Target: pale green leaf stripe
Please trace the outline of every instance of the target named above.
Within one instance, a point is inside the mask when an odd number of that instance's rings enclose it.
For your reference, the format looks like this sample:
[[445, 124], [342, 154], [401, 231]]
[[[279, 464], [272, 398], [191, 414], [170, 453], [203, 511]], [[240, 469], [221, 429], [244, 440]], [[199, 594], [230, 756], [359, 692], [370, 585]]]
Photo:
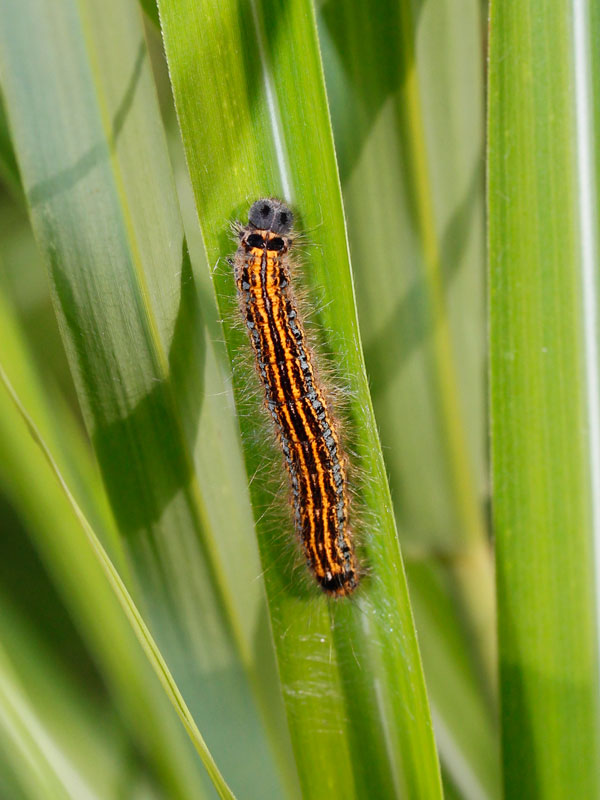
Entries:
[[597, 10], [578, 0], [513, 4], [494, 0], [491, 6], [489, 97], [489, 216], [492, 451], [497, 568], [504, 785], [507, 798], [597, 797], [600, 793], [600, 728], [596, 555], [598, 507], [598, 400], [597, 307], [598, 169], [591, 146], [600, 129], [592, 64], [598, 65], [600, 32]]
[[0, 379], [34, 438], [46, 457], [74, 511], [88, 540], [137, 638], [192, 741], [215, 787], [222, 798], [234, 798], [233, 794], [225, 782], [215, 763], [173, 678], [157, 646], [112, 562], [68, 487], [58, 466], [34, 422], [20, 402], [1, 364], [0, 365]]
[[186, 245], [137, 4], [115, 0], [71, 0], [52, 8], [41, 0], [26, 0], [18, 6], [1, 0], [0, 69], [12, 133], [36, 237], [48, 264], [57, 312], [79, 399], [131, 569], [130, 589], [197, 722], [231, 783], [251, 793], [281, 794], [284, 781], [293, 788], [295, 777], [279, 722], [281, 704], [268, 640], [255, 657], [256, 631], [264, 612], [259, 561], [250, 532], [251, 520], [232, 420], [218, 394], [223, 389], [207, 380], [216, 363], [207, 341]]
[[[365, 377], [348, 261], [346, 236], [312, 6], [303, 0], [248, 3], [166, 0], [158, 5], [178, 116], [200, 220], [225, 327], [226, 340], [234, 368], [234, 382], [281, 679], [304, 797], [440, 797], [440, 781], [428, 707], [384, 468]], [[347, 395], [355, 451], [366, 480], [360, 492], [367, 519], [362, 556], [371, 570], [354, 598], [329, 603], [293, 564], [292, 526], [274, 508], [272, 493], [279, 487], [265, 480], [265, 463], [274, 463], [281, 472], [281, 455], [273, 452], [267, 436], [255, 433], [260, 419], [259, 401], [247, 394], [247, 383], [255, 384], [254, 372], [239, 367], [238, 355], [249, 351], [244, 332], [231, 325], [236, 312], [233, 279], [224, 257], [232, 252], [227, 222], [246, 217], [250, 202], [265, 195], [278, 195], [293, 203], [301, 229], [315, 245], [307, 249], [304, 282], [318, 297], [313, 316], [319, 342], [335, 361]]]

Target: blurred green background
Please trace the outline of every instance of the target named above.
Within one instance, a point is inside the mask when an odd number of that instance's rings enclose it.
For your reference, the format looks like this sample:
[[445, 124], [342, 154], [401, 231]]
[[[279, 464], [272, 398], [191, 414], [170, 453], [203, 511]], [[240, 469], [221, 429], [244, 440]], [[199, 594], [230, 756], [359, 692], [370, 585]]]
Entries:
[[[0, 87], [0, 360], [5, 382], [0, 398], [0, 798], [194, 798], [232, 795], [211, 782], [173, 708], [92, 551], [75, 510], [30, 432], [32, 424], [135, 601], [226, 781], [238, 798], [321, 797], [492, 798], [597, 797], [597, 639], [595, 618], [593, 416], [587, 391], [597, 368], [577, 319], [589, 313], [581, 291], [586, 261], [578, 246], [583, 219], [596, 235], [600, 218], [582, 190], [582, 118], [595, 133], [599, 14], [584, 3], [584, 63], [576, 62], [577, 8], [525, 2], [522, 16], [505, 2], [431, 0], [360, 2], [202, 2], [159, 0], [164, 42], [153, 2], [80, 0], [55, 9], [46, 0], [0, 1]], [[277, 458], [255, 432], [256, 399], [244, 395], [248, 366], [235, 355], [245, 346], [231, 322], [235, 303], [224, 257], [231, 249], [228, 224], [264, 193], [291, 199], [308, 239], [303, 277], [316, 308], [312, 326], [347, 400], [354, 459], [363, 472], [361, 550], [372, 571], [358, 600], [329, 606], [298, 575], [297, 556], [279, 533], [264, 461]], [[499, 584], [498, 645], [491, 503], [493, 481]], [[11, 384], [30, 418], [29, 425], [5, 389]], [[486, 174], [490, 273], [486, 280]]]

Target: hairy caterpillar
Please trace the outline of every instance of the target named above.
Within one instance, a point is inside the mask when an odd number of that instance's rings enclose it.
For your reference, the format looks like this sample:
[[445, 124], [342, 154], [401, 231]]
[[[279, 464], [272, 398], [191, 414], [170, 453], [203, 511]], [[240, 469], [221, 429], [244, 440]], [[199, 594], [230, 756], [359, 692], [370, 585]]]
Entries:
[[348, 519], [348, 492], [344, 455], [340, 447], [339, 435], [318, 382], [292, 287], [289, 253], [294, 243], [292, 211], [276, 199], [266, 198], [254, 202], [249, 212], [247, 225], [235, 225], [239, 243], [233, 264], [240, 310], [252, 344], [268, 410], [275, 424], [277, 435], [285, 460], [293, 494], [294, 520], [308, 564], [319, 585], [326, 593], [339, 596], [351, 593], [358, 586], [359, 574]]

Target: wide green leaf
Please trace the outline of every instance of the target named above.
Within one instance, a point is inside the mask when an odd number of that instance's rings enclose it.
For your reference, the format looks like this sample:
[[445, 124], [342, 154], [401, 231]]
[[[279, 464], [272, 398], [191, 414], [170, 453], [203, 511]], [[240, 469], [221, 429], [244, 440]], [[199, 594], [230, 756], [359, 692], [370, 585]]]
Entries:
[[[439, 797], [440, 791], [438, 765], [390, 499], [361, 354], [340, 192], [312, 7], [305, 0], [240, 4], [164, 0], [159, 6], [173, 92], [209, 263], [212, 268], [234, 374], [234, 386], [281, 679], [302, 787], [305, 797], [341, 796], [346, 797]], [[228, 224], [238, 217], [245, 220], [251, 201], [272, 194], [291, 202], [309, 242], [302, 286], [312, 291], [314, 335], [339, 377], [356, 463], [365, 478], [357, 478], [357, 505], [364, 515], [361, 556], [369, 571], [353, 598], [327, 600], [298, 570], [290, 570], [293, 523], [272, 497], [281, 491], [278, 481], [268, 479], [269, 472], [282, 470], [281, 460], [266, 435], [255, 435], [264, 425], [259, 400], [246, 390], [257, 382], [251, 365], [240, 363], [240, 354], [249, 352], [245, 334], [232, 323], [237, 312], [232, 271], [224, 259], [232, 250]]]
[[597, 3], [527, 2], [515, 4], [494, 0], [491, 5], [489, 100], [489, 205], [491, 389], [494, 514], [496, 537], [504, 785], [507, 798], [597, 797], [600, 793], [598, 659], [598, 556], [600, 541], [600, 430], [598, 277], [599, 234], [597, 141], [600, 133], [599, 77], [600, 55], [600, 20]]
[[67, 2], [55, 9], [38, 0], [29, 0], [17, 7], [1, 0], [0, 71], [11, 129], [36, 236], [48, 266], [59, 320], [80, 402], [121, 536], [119, 545], [126, 555], [116, 562], [196, 721], [221, 767], [247, 796], [277, 795], [296, 781], [280, 723], [280, 702], [268, 637], [264, 633], [264, 607], [257, 560], [235, 429], [222, 397], [226, 395], [215, 354], [208, 344], [184, 237], [147, 55], [140, 14], [134, 3]]

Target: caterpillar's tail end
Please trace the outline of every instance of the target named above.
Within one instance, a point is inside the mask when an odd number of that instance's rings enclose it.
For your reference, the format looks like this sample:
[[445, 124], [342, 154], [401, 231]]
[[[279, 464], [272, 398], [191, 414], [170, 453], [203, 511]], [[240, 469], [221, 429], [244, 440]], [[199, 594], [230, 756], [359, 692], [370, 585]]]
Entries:
[[359, 577], [357, 573], [354, 569], [334, 574], [327, 573], [323, 576], [317, 576], [317, 581], [325, 593], [331, 596], [340, 597], [349, 595], [354, 592], [359, 582]]

